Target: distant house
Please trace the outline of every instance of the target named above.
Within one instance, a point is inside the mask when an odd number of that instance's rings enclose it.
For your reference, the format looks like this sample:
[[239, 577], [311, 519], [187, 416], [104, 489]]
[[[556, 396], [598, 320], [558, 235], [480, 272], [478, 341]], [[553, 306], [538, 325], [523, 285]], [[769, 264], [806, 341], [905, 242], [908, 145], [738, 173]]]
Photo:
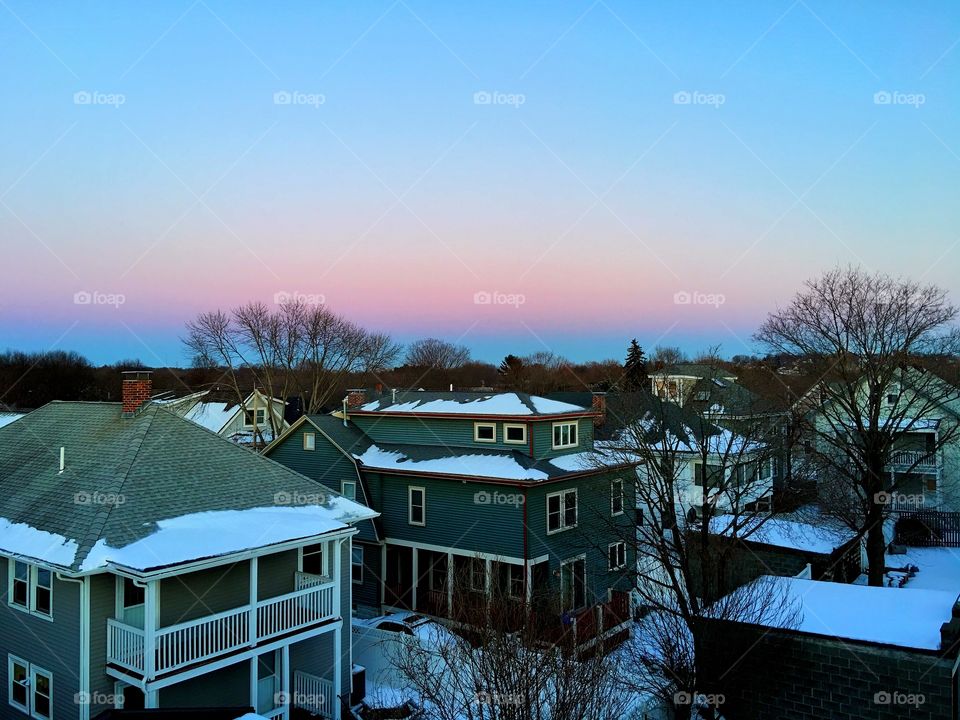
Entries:
[[0, 608], [0, 685], [6, 695], [4, 717], [88, 719], [111, 708], [251, 707], [267, 718], [289, 718], [294, 707], [329, 718], [340, 718], [339, 697], [349, 691], [351, 676], [349, 623], [351, 541], [358, 523], [368, 522], [376, 513], [281, 465], [217, 437], [149, 399], [152, 390], [148, 372], [125, 374], [122, 403], [51, 402], [0, 430], [0, 585], [6, 593]]
[[346, 414], [304, 416], [266, 450], [267, 456], [375, 509], [381, 517], [361, 525], [352, 565], [358, 611], [367, 614], [397, 607], [448, 618], [458, 608], [480, 604], [495, 591], [536, 608], [538, 599], [556, 601], [556, 607], [540, 607], [558, 631], [574, 625], [582, 629], [624, 630], [629, 616], [629, 591], [633, 585], [634, 553], [628, 540], [633, 526], [633, 468], [594, 464], [594, 409], [520, 393], [451, 392], [397, 392], [369, 402], [356, 390], [349, 395]]
[[0, 428], [1, 428], [23, 417], [23, 413], [9, 412], [0, 412]]
[[158, 400], [170, 411], [181, 415], [187, 419], [240, 445], [263, 447], [289, 427], [289, 423], [284, 419], [286, 405], [285, 401], [275, 398], [270, 398], [256, 388], [241, 403], [204, 391], [177, 398]]

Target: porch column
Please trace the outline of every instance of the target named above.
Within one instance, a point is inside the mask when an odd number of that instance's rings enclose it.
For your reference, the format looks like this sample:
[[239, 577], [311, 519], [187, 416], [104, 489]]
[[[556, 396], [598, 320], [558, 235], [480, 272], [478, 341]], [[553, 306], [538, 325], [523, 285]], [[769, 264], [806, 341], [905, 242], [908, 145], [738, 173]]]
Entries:
[[333, 708], [330, 709], [330, 715], [333, 720], [340, 720], [341, 716], [341, 704], [340, 697], [342, 693], [342, 676], [343, 672], [342, 643], [342, 630], [343, 624], [341, 621], [335, 629], [333, 635], [333, 655], [334, 659], [332, 684], [333, 688]]
[[411, 592], [411, 601], [412, 605], [411, 610], [416, 611], [417, 609], [417, 590], [419, 581], [418, 550], [415, 546], [412, 550], [412, 574], [413, 578]]
[[454, 590], [454, 556], [452, 552], [447, 552], [447, 616], [452, 617], [453, 598]]
[[290, 646], [286, 644], [281, 647], [280, 673], [279, 671], [280, 685], [279, 690], [283, 705], [283, 712], [281, 716], [284, 720], [290, 720], [291, 698], [291, 671], [289, 657], [290, 659]]
[[386, 583], [388, 575], [387, 562], [387, 547], [386, 543], [382, 543], [381, 548], [381, 559], [380, 582], [380, 605], [381, 612], [386, 599]]
[[249, 601], [248, 624], [248, 642], [251, 647], [255, 646], [257, 642], [258, 630], [257, 626], [258, 578], [258, 558], [255, 556], [250, 559], [249, 564]]
[[[145, 584], [144, 601], [144, 678], [145, 688], [155, 677], [156, 651], [156, 635], [159, 617], [159, 580], [150, 580]], [[145, 691], [145, 708], [150, 709], [158, 708], [158, 690]]]
[[528, 606], [531, 604], [532, 598], [532, 566], [530, 565], [528, 560], [524, 560], [525, 588], [525, 599]]
[[[350, 537], [332, 541], [329, 546], [333, 548], [333, 576], [335, 585], [333, 596], [333, 609], [334, 617], [340, 617], [341, 609], [341, 594], [344, 586], [341, 576], [341, 568], [343, 545], [347, 544], [348, 552], [352, 552], [351, 548]], [[346, 582], [352, 582], [349, 578]]]
[[259, 673], [258, 668], [259, 657], [255, 655], [249, 659], [249, 688], [250, 704], [256, 714], [259, 709], [258, 686], [258, 677]]

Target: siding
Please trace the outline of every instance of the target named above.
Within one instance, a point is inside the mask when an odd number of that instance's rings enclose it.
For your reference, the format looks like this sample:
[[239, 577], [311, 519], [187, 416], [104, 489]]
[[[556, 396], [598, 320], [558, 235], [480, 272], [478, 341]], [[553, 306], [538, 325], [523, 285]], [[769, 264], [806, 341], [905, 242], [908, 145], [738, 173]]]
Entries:
[[8, 705], [8, 654], [12, 654], [52, 674], [53, 718], [79, 718], [79, 708], [74, 698], [79, 691], [80, 621], [80, 587], [79, 583], [62, 581], [53, 576], [53, 622], [27, 614], [9, 606], [7, 597], [9, 562], [4, 556], [0, 561], [0, 586], [5, 597], [0, 605], [0, 690], [0, 717], [25, 718], [25, 714]]
[[246, 660], [198, 677], [180, 682], [159, 691], [159, 704], [160, 708], [193, 707], [241, 707], [250, 705], [250, 661]]
[[106, 656], [107, 619], [114, 617], [116, 608], [116, 576], [109, 574], [98, 574], [90, 577], [91, 589], [90, 607], [91, 611], [90, 658], [91, 672], [91, 696], [104, 702], [91, 706], [91, 717], [113, 706], [109, 699], [114, 691], [114, 679], [105, 674]]
[[178, 624], [245, 605], [249, 602], [249, 570], [247, 562], [239, 562], [226, 566], [212, 568], [161, 580], [159, 593], [160, 619], [160, 627]]
[[358, 607], [377, 608], [380, 604], [381, 592], [382, 552], [380, 544], [372, 544], [358, 543], [356, 537], [353, 538], [354, 544], [364, 546], [364, 568], [362, 584], [352, 584], [352, 602], [354, 608]]

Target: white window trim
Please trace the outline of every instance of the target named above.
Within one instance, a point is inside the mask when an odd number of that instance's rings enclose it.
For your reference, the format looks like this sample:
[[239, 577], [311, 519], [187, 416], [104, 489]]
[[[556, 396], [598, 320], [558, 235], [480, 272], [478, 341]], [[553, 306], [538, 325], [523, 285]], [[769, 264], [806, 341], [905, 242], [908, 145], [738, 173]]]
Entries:
[[[626, 558], [626, 543], [623, 541], [618, 541], [608, 545], [608, 571], [616, 571], [624, 569], [627, 565]], [[610, 566], [610, 551], [614, 548], [623, 546], [623, 562], [616, 566]]]
[[8, 694], [8, 704], [13, 707], [25, 713], [30, 714], [31, 687], [28, 683], [26, 690], [26, 695], [27, 705], [23, 706], [15, 702], [13, 698], [13, 688], [14, 680], [13, 667], [15, 663], [25, 667], [27, 682], [30, 683], [31, 671], [30, 663], [18, 656], [12, 654], [8, 654], [8, 667], [7, 672], [8, 684], [7, 688]]
[[[422, 527], [426, 525], [426, 496], [425, 487], [419, 486], [408, 486], [408, 524], [410, 525]], [[413, 516], [413, 507], [412, 498], [414, 491], [420, 491], [422, 499], [422, 522], [414, 522], [412, 518]]]
[[[546, 494], [546, 531], [548, 535], [556, 534], [577, 527], [579, 518], [579, 501], [576, 488], [574, 488]], [[549, 525], [549, 506], [551, 497], [560, 497], [560, 527], [551, 531]], [[573, 525], [567, 525], [565, 521], [565, 499], [566, 495], [572, 493], [576, 498], [575, 512], [576, 516]]]
[[[54, 592], [55, 576], [51, 569], [50, 574], [50, 597], [49, 601], [50, 609], [50, 614], [41, 612], [36, 609], [36, 591], [38, 584], [39, 566], [23, 561], [18, 561], [13, 558], [8, 558], [8, 587], [7, 592], [8, 606], [17, 610], [53, 623], [54, 603]], [[22, 606], [13, 602], [14, 595], [13, 591], [16, 565], [17, 561], [25, 564], [28, 570], [27, 595], [27, 606]]]
[[[551, 432], [552, 449], [565, 449], [579, 446], [579, 423], [576, 421], [561, 421], [552, 423], [552, 434]], [[556, 428], [563, 426], [572, 426], [575, 428], [574, 434], [576, 435], [576, 439], [574, 442], [565, 444], [556, 444]]]
[[[302, 438], [302, 444], [303, 450], [308, 451], [314, 451], [316, 446], [316, 434], [313, 432], [304, 432]], [[308, 437], [312, 438], [312, 447], [307, 447], [307, 439]]]
[[255, 418], [258, 413], [263, 413], [263, 420], [256, 423], [257, 427], [267, 425], [267, 409], [264, 407], [259, 407], [255, 409], [246, 408], [243, 413], [243, 424], [245, 428], [250, 428], [254, 427], [254, 423], [248, 421], [247, 416], [247, 412], [253, 413]]
[[[40, 720], [52, 720], [53, 716], [54, 695], [53, 694], [53, 674], [43, 668], [30, 664], [30, 685], [28, 689], [31, 708], [31, 717]], [[49, 715], [38, 715], [35, 709], [35, 702], [37, 684], [36, 679], [36, 675], [42, 675], [48, 680], [48, 691]]]
[[[625, 511], [625, 504], [624, 481], [621, 479], [615, 479], [611, 481], [611, 496], [610, 500], [611, 510], [611, 516], [615, 517], [623, 515]], [[619, 496], [620, 502], [620, 510], [615, 512], [614, 505], [614, 499]], [[618, 493], [614, 490], [619, 485], [619, 491]]]
[[[527, 434], [527, 425], [523, 423], [503, 423], [503, 440], [504, 444], [526, 445], [528, 441]], [[523, 436], [521, 440], [510, 440], [507, 433], [508, 429], [516, 429], [517, 427], [523, 431]]]
[[[497, 443], [497, 424], [493, 422], [474, 422], [474, 441], [480, 443]], [[478, 435], [478, 431], [480, 427], [488, 428], [492, 428], [493, 432], [493, 438], [491, 439], [480, 438]]]
[[357, 485], [356, 481], [347, 481], [345, 480], [341, 482], [341, 494], [345, 497], [349, 497], [346, 493], [345, 488], [349, 485], [353, 487], [353, 498], [350, 499], [356, 500]]
[[[351, 545], [351, 555], [350, 559], [351, 563], [351, 580], [353, 584], [363, 585], [364, 579], [365, 548], [361, 545]], [[353, 553], [355, 550], [359, 550], [361, 555], [361, 561], [359, 565], [360, 569], [360, 579], [353, 579], [353, 569], [356, 565], [353, 561]]]
[[[329, 565], [330, 543], [323, 542], [319, 543], [310, 543], [310, 545], [322, 545], [322, 562], [321, 573], [322, 577], [329, 578]], [[304, 550], [305, 546], [302, 545], [297, 548], [298, 552], [298, 572], [306, 572], [303, 570]]]

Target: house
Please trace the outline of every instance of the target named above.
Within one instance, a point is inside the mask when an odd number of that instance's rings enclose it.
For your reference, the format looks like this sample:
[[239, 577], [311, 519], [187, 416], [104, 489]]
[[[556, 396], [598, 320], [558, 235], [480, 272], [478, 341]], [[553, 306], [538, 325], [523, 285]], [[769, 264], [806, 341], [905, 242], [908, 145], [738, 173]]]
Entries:
[[258, 389], [254, 389], [241, 403], [220, 393], [214, 394], [209, 391], [203, 391], [176, 398], [158, 399], [167, 409], [240, 445], [262, 448], [290, 426], [285, 417], [286, 402], [277, 398], [270, 398]]
[[23, 413], [11, 412], [0, 412], [0, 428], [1, 428], [17, 420], [24, 415]]
[[520, 393], [454, 392], [394, 392], [369, 402], [356, 390], [345, 399], [346, 413], [303, 416], [264, 451], [267, 456], [375, 509], [381, 516], [360, 526], [353, 552], [354, 600], [360, 615], [404, 608], [449, 619], [456, 609], [478, 606], [495, 592], [536, 610], [557, 631], [574, 624], [580, 633], [625, 629], [634, 564], [629, 538], [633, 525], [633, 467], [595, 463], [594, 409]]
[[351, 603], [350, 556], [357, 524], [370, 520], [376, 513], [283, 466], [236, 445], [151, 401], [150, 373], [141, 371], [124, 374], [122, 402], [51, 402], [0, 430], [0, 586], [5, 590], [0, 609], [0, 685], [6, 695], [3, 717], [88, 719], [111, 708], [252, 707], [267, 718], [289, 718], [293, 707], [331, 718], [340, 718], [338, 698], [351, 688], [350, 632], [343, 622]]
[[[802, 579], [765, 576], [754, 581], [772, 584], [787, 610], [750, 623], [711, 619], [712, 631], [705, 634], [704, 661], [713, 666], [706, 675], [723, 678], [723, 715], [751, 720], [786, 716], [800, 720], [831, 720], [842, 716], [893, 720], [904, 717], [945, 720], [955, 718], [958, 705], [958, 640], [960, 636], [960, 605], [956, 591], [876, 587]], [[749, 597], [750, 585], [735, 591]]]

